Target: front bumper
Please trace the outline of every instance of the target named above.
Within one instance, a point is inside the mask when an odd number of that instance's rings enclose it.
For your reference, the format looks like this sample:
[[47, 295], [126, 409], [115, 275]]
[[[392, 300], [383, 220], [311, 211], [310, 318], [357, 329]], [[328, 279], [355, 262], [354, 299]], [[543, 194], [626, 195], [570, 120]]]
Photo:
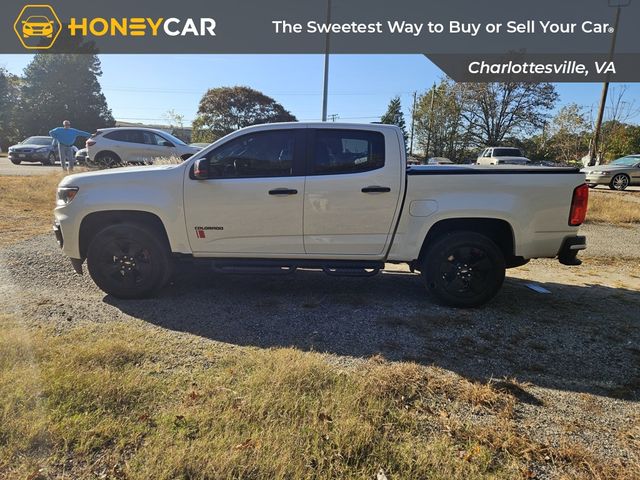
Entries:
[[601, 175], [587, 174], [586, 177], [585, 181], [587, 184], [594, 185], [607, 185], [610, 183], [612, 176], [610, 175]]
[[[60, 225], [55, 221], [52, 229], [59, 247], [63, 249], [64, 243], [64, 239]], [[74, 270], [77, 274], [82, 275], [83, 273], [82, 265], [84, 261], [80, 259], [70, 258]]]
[[558, 259], [561, 264], [571, 266], [575, 266], [579, 265], [583, 262], [576, 257], [579, 251], [586, 249], [586, 236], [574, 236], [565, 238], [558, 254]]
[[49, 153], [25, 153], [23, 154], [10, 152], [8, 155], [9, 160], [16, 160], [30, 162], [38, 162], [47, 161]]
[[63, 249], [64, 243], [64, 241], [62, 231], [60, 227], [59, 223], [55, 222], [52, 228], [54, 234], [59, 247]]

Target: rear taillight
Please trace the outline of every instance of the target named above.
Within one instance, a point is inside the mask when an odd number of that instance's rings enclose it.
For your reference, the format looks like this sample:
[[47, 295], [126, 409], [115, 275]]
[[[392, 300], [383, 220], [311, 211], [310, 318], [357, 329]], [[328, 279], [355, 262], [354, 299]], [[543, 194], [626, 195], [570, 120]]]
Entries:
[[87, 148], [96, 144], [96, 142], [91, 140], [87, 140], [85, 144]]
[[589, 189], [587, 184], [582, 184], [574, 189], [573, 194], [569, 218], [569, 226], [579, 226], [584, 222], [587, 212]]

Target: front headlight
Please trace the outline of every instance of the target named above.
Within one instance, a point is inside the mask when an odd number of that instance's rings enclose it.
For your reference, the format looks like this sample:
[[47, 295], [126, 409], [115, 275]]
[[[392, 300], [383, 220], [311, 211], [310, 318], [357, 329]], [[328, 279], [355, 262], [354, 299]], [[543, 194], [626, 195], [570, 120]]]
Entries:
[[59, 187], [57, 190], [57, 195], [56, 204], [59, 206], [68, 205], [75, 197], [79, 189], [78, 187]]
[[592, 174], [599, 175], [604, 175], [602, 176], [610, 175], [610, 172], [606, 171], [593, 171]]

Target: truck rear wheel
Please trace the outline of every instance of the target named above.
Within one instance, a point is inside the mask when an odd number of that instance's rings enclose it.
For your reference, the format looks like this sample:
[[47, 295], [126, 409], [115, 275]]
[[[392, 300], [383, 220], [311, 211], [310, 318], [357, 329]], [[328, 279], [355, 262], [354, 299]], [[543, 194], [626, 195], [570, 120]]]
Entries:
[[151, 295], [161, 288], [170, 276], [171, 268], [170, 252], [166, 242], [162, 241], [154, 230], [143, 225], [127, 224], [119, 224], [109, 226], [97, 233], [90, 244], [87, 253], [87, 264], [90, 275], [98, 287], [105, 292], [119, 298], [127, 299], [132, 298], [143, 298]]
[[436, 240], [428, 249], [423, 262], [421, 272], [429, 292], [441, 304], [457, 307], [474, 307], [482, 305], [494, 297], [502, 286], [505, 276], [505, 260], [502, 251], [491, 239], [479, 233], [466, 231], [458, 231], [444, 235]]

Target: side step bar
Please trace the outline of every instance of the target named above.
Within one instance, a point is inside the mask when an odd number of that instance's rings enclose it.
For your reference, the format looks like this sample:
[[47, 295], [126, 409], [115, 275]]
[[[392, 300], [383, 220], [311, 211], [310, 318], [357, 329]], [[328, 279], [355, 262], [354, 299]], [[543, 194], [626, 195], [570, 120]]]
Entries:
[[218, 259], [210, 261], [213, 269], [217, 273], [283, 275], [294, 273], [298, 268], [316, 270], [321, 270], [328, 275], [336, 276], [365, 277], [376, 275], [384, 266], [384, 262], [359, 261], [347, 260], [302, 260], [262, 259]]

